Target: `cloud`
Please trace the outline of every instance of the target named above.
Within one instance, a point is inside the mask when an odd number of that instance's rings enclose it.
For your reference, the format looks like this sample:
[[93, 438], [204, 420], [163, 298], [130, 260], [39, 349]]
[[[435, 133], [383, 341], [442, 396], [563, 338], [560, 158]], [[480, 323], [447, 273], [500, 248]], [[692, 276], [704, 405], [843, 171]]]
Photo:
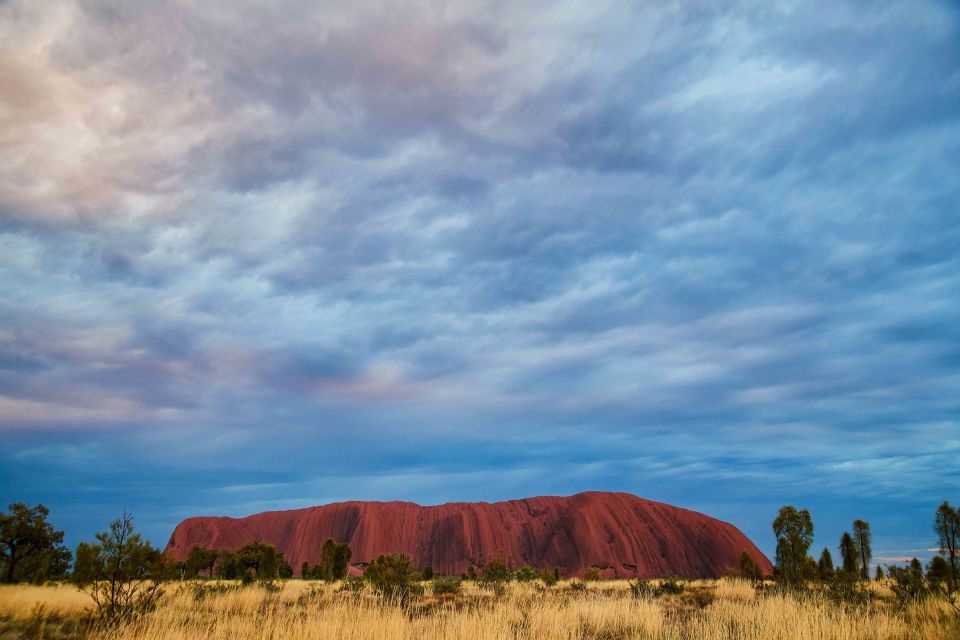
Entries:
[[[119, 5], [62, 1], [41, 7], [16, 1], [0, 5], [0, 423], [9, 440], [2, 498], [56, 501], [81, 528], [124, 501], [151, 512], [154, 539], [192, 509], [231, 512], [344, 498], [490, 499], [595, 488], [622, 489], [703, 509], [736, 522], [767, 547], [769, 516], [786, 500], [812, 505], [828, 531], [845, 527], [849, 508], [860, 503], [893, 549], [926, 545], [928, 508], [959, 488], [954, 466], [960, 377], [957, 322], [960, 81], [956, 73], [958, 12], [946, 2], [892, 3], [868, 11], [859, 3], [706, 6], [701, 3], [553, 5], [326, 3]], [[172, 505], [169, 488], [196, 493], [192, 504]], [[727, 492], [723, 501], [705, 498], [706, 486]], [[244, 501], [227, 487], [256, 486]], [[77, 487], [57, 489], [64, 477], [83, 478]], [[130, 462], [112, 473], [101, 468], [118, 458]], [[123, 490], [125, 472], [143, 481]]]

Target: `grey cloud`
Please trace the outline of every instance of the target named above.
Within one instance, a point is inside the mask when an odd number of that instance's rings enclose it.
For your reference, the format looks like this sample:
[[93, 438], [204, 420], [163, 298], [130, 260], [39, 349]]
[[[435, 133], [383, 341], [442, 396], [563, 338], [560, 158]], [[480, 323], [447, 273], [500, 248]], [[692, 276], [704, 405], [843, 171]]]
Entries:
[[[957, 9], [946, 4], [762, 3], [553, 7], [413, 4], [400, 11], [372, 4], [78, 5], [64, 2], [43, 11], [20, 2], [0, 6], [5, 73], [0, 191], [0, 429], [17, 437], [3, 458], [3, 485], [57, 493], [63, 505], [89, 498], [99, 511], [133, 495], [157, 510], [157, 530], [189, 512], [163, 496], [171, 488], [257, 484], [255, 499], [240, 503], [213, 489], [203, 497], [228, 512], [356, 495], [433, 500], [616, 488], [747, 517], [749, 501], [773, 511], [776, 500], [810, 500], [838, 527], [841, 505], [870, 483], [891, 488], [899, 476], [913, 484], [874, 500], [879, 520], [895, 526], [897, 509], [958, 486], [948, 449], [930, 451], [956, 427], [958, 252], [958, 158]], [[145, 468], [143, 482], [125, 492], [112, 474], [82, 470], [118, 456]], [[728, 507], [702, 498], [707, 483], [731, 493]], [[72, 472], [97, 490], [54, 487]], [[16, 456], [40, 454], [49, 482]], [[165, 456], [204, 471], [194, 479], [173, 470]], [[55, 454], [43, 448], [65, 437], [70, 447]], [[321, 466], [327, 477], [301, 471]]]

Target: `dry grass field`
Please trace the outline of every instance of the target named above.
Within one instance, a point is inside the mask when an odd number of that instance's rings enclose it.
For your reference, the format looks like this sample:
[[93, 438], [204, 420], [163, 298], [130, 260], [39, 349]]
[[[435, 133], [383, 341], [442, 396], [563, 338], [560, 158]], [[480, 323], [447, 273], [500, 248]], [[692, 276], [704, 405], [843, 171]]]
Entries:
[[594, 582], [584, 591], [573, 590], [565, 581], [547, 589], [539, 583], [511, 583], [500, 597], [467, 582], [459, 594], [431, 595], [429, 590], [407, 608], [382, 600], [367, 589], [355, 593], [340, 589], [338, 584], [296, 580], [276, 583], [276, 589], [225, 582], [171, 583], [159, 608], [131, 626], [116, 630], [98, 630], [89, 626], [90, 599], [72, 586], [0, 586], [0, 639], [40, 639], [233, 640], [356, 639], [383, 640], [453, 638], [466, 640], [533, 639], [547, 640], [637, 638], [662, 639], [812, 639], [877, 640], [907, 638], [954, 640], [960, 637], [960, 616], [948, 604], [931, 600], [899, 609], [884, 585], [871, 585], [878, 597], [862, 607], [844, 607], [819, 598], [758, 594], [748, 582], [723, 579], [688, 583], [683, 594], [635, 598], [625, 581]]

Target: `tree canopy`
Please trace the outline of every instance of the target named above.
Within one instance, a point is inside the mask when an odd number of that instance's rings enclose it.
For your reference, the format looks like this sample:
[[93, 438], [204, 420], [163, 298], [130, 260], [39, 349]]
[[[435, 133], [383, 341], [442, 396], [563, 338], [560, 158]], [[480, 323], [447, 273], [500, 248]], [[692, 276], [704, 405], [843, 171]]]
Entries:
[[808, 551], [813, 541], [813, 525], [811, 516], [807, 509], [798, 510], [789, 504], [780, 509], [772, 527], [777, 540], [776, 555], [777, 575], [779, 579], [788, 584], [796, 584], [802, 580]]
[[67, 573], [71, 559], [71, 553], [63, 544], [63, 532], [55, 529], [47, 520], [49, 509], [40, 503], [32, 508], [22, 503], [9, 504], [9, 513], [0, 514], [0, 579], [7, 583], [18, 582], [37, 582], [64, 577]]

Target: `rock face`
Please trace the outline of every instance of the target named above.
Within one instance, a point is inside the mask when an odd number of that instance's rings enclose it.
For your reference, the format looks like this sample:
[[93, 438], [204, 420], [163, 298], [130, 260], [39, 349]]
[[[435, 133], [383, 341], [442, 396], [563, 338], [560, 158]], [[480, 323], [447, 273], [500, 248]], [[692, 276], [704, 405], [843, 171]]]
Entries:
[[223, 517], [197, 517], [184, 520], [175, 529], [165, 551], [183, 562], [194, 545], [220, 549], [236, 549], [254, 540], [275, 544], [298, 573], [302, 562], [318, 563], [323, 542], [328, 538], [350, 543], [354, 572], [381, 553], [402, 553], [412, 557], [416, 567], [432, 566], [439, 575], [461, 575], [471, 565], [482, 567], [489, 559], [501, 559], [516, 568], [525, 565], [546, 569], [558, 568], [564, 576], [582, 575], [591, 565], [600, 568], [604, 577], [652, 577], [675, 575], [690, 577], [718, 577], [739, 567], [741, 553], [746, 550], [765, 573], [772, 573], [771, 563], [744, 534], [732, 525], [699, 513], [623, 493], [589, 492], [567, 497], [538, 497], [494, 503], [452, 503], [426, 507], [407, 502], [344, 502], [303, 509], [262, 513], [238, 519]]

